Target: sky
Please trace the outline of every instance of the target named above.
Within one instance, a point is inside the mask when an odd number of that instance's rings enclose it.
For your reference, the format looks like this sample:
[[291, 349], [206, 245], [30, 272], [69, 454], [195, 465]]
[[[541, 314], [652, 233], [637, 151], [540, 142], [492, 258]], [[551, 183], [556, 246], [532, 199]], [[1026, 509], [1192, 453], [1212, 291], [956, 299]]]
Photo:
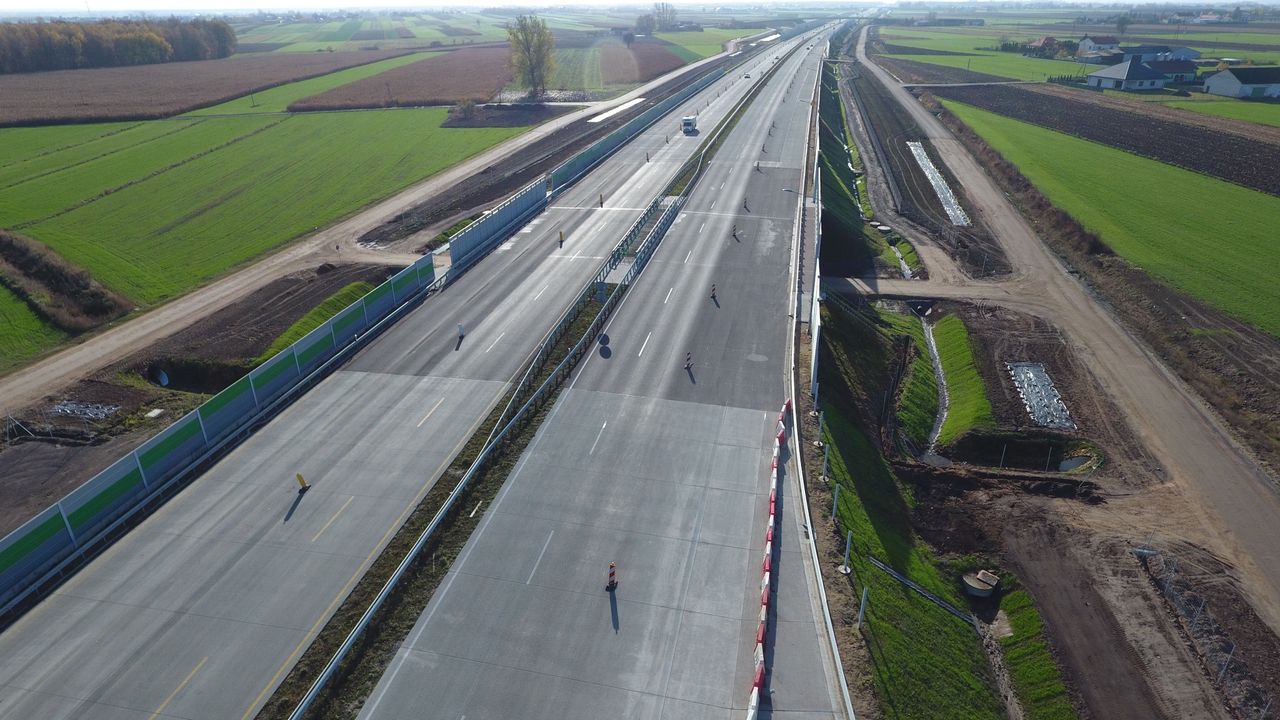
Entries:
[[[332, 10], [337, 9], [362, 10], [384, 8], [476, 7], [511, 6], [588, 5], [617, 4], [597, 0], [450, 0], [446, 3], [434, 3], [421, 0], [376, 0], [372, 2], [333, 0], [0, 0], [0, 16], [15, 14], [36, 14], [47, 16], [62, 14], [104, 13], [134, 13], [143, 12], [160, 15], [222, 11], [231, 12]], [[638, 0], [635, 4], [646, 4], [645, 0]], [[673, 4], [681, 6], [680, 0], [674, 0]], [[698, 6], [707, 2], [696, 2]]]

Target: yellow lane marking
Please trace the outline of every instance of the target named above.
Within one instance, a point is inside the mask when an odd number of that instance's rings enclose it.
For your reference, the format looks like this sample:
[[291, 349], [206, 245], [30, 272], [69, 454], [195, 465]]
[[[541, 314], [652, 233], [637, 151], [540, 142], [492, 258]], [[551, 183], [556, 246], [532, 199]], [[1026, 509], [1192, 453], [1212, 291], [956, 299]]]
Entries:
[[417, 425], [419, 429], [423, 424], [435, 411], [443, 402], [444, 398], [441, 398], [432, 408], [422, 419]]
[[315, 535], [310, 542], [315, 542], [333, 523], [337, 518], [351, 503], [354, 499], [354, 496], [350, 496], [341, 508], [333, 514], [333, 515]]
[[[339, 591], [329, 605], [307, 632], [303, 638], [245, 711], [240, 720], [250, 720], [255, 714], [255, 710], [266, 698], [287, 671], [291, 668], [338, 606], [349, 594], [377, 555], [384, 547], [391, 537], [403, 524], [409, 515], [418, 505], [434, 484], [424, 484], [414, 500], [402, 513], [396, 522], [390, 527], [367, 556], [365, 560]], [[453, 458], [458, 454], [483, 421], [483, 415], [459, 441], [448, 457]], [[486, 416], [492, 408], [484, 412]]]
[[188, 674], [171, 693], [155, 710], [150, 716], [148, 720], [155, 720], [175, 698], [189, 683], [196, 674], [208, 661], [209, 657], [205, 656]]

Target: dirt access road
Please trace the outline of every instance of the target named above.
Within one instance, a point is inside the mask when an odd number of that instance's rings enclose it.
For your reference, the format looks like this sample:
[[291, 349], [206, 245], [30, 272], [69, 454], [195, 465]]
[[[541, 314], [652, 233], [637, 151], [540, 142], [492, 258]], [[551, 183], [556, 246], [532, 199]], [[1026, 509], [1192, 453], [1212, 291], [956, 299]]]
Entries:
[[[1280, 548], [1273, 533], [1280, 516], [1280, 498], [1274, 481], [1231, 436], [1229, 431], [1192, 391], [1179, 380], [1109, 314], [1048, 250], [1014, 207], [958, 141], [921, 104], [865, 55], [865, 29], [858, 40], [857, 57], [866, 71], [876, 73], [905, 112], [910, 114], [964, 187], [976, 209], [1001, 246], [1015, 270], [1011, 278], [997, 282], [974, 282], [962, 276], [948, 258], [930, 268], [931, 280], [924, 282], [867, 279], [846, 281], [846, 288], [876, 295], [984, 300], [1041, 316], [1058, 326], [1120, 409], [1150, 455], [1163, 464], [1166, 483], [1186, 499], [1186, 507], [1168, 517], [1154, 509], [1145, 514], [1156, 526], [1130, 529], [1137, 543], [1148, 530], [1173, 538], [1184, 538], [1210, 549], [1237, 568], [1243, 590], [1257, 612], [1273, 631], [1280, 632]], [[841, 290], [836, 280], [829, 289]]]
[[0, 407], [13, 409], [25, 407], [179, 331], [284, 276], [325, 263], [411, 264], [419, 256], [365, 248], [356, 243], [363, 234], [431, 197], [445, 193], [493, 163], [574, 122], [599, 113], [643, 95], [680, 74], [718, 60], [720, 54], [698, 62], [682, 66], [622, 96], [559, 117], [472, 158], [451, 167], [336, 224], [289, 245], [255, 263], [137, 317], [93, 335], [30, 366], [0, 378]]

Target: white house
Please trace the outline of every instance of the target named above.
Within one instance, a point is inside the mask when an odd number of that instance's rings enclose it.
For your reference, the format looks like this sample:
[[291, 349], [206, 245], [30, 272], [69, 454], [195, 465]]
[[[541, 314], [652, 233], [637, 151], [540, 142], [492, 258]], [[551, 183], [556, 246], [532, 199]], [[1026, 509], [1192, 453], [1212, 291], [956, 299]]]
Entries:
[[1152, 69], [1139, 61], [1131, 60], [1088, 74], [1088, 86], [1106, 89], [1135, 90], [1153, 90], [1163, 88], [1166, 80], [1165, 75]]
[[1086, 35], [1078, 42], [1078, 53], [1080, 54], [1096, 52], [1106, 50], [1116, 50], [1119, 46], [1119, 42], [1117, 38], [1113, 36], [1101, 36], [1091, 37]]
[[1214, 74], [1207, 78], [1204, 85], [1204, 92], [1222, 96], [1244, 98], [1280, 98], [1280, 67], [1233, 67]]

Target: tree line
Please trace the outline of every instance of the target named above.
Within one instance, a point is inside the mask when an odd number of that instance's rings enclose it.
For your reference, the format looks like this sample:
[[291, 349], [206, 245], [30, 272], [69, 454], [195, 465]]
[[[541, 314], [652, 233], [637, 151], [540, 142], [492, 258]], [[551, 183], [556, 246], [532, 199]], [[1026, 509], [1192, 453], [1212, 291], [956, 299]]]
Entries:
[[236, 48], [236, 36], [229, 24], [221, 20], [182, 20], [171, 18], [163, 21], [110, 20], [92, 23], [81, 23], [57, 21], [28, 23], [0, 23], [0, 74], [101, 67], [109, 67], [221, 58], [232, 55]]

